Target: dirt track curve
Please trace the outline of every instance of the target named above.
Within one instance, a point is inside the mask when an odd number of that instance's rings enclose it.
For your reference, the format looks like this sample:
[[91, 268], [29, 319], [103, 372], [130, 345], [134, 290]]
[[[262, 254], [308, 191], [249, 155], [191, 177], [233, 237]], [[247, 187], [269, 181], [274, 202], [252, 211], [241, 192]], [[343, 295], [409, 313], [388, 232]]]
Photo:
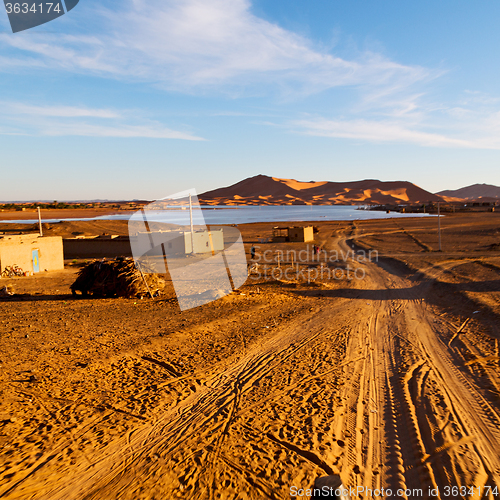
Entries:
[[[169, 409], [142, 423], [138, 423], [122, 437], [75, 460], [71, 467], [59, 471], [52, 461], [68, 443], [64, 441], [27, 470], [19, 471], [0, 492], [2, 498], [55, 500], [98, 499], [281, 499], [290, 498], [290, 486], [309, 487], [317, 476], [339, 473], [347, 486], [417, 491], [407, 498], [427, 498], [428, 488], [439, 488], [439, 498], [460, 498], [454, 494], [443, 495], [446, 486], [476, 486], [465, 498], [499, 498], [483, 487], [500, 485], [500, 415], [497, 403], [483, 390], [451, 347], [442, 323], [427, 304], [427, 295], [432, 292], [432, 280], [427, 278], [417, 284], [401, 276], [397, 265], [388, 260], [362, 264], [367, 276], [350, 287], [327, 291], [328, 307], [314, 308], [279, 326], [262, 339], [238, 350], [234, 355], [184, 376], [173, 373], [166, 388], [175, 388], [176, 395]], [[344, 239], [332, 243], [347, 251], [353, 243]], [[484, 369], [492, 384], [498, 386], [498, 374]], [[79, 432], [87, 432], [94, 424], [91, 420]]]

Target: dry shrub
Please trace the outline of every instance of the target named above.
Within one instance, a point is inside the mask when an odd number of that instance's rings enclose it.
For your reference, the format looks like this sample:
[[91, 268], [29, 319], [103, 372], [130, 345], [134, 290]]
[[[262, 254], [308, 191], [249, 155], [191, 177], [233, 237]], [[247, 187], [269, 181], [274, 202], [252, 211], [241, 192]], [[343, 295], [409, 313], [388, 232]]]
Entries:
[[149, 291], [154, 296], [158, 295], [163, 289], [165, 285], [164, 280], [157, 274], [153, 273], [145, 264], [141, 264], [142, 276], [140, 271], [137, 267], [133, 259], [118, 258], [118, 259], [108, 261], [102, 260], [95, 260], [88, 264], [79, 271], [77, 279], [71, 286], [72, 293], [74, 294], [78, 291], [85, 295], [89, 294], [97, 296], [108, 297], [114, 296], [123, 297], [136, 297], [149, 296]]

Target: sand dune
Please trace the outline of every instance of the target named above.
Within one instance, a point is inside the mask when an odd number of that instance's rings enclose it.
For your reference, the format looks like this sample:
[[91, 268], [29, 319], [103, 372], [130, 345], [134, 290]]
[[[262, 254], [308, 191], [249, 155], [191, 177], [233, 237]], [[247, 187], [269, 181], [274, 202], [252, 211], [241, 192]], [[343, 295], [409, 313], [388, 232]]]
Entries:
[[438, 195], [449, 198], [454, 198], [456, 200], [496, 200], [500, 199], [500, 187], [487, 184], [475, 184], [473, 185], [454, 190], [447, 190], [437, 193]]
[[292, 179], [284, 179], [272, 177], [272, 180], [282, 183], [295, 190], [303, 190], [312, 188], [320, 186], [327, 184], [327, 181], [320, 182], [308, 181], [310, 182], [299, 181]]
[[317, 182], [311, 181], [307, 182], [258, 175], [239, 182], [234, 185], [214, 190], [202, 194], [198, 197], [203, 203], [211, 205], [222, 205], [245, 204], [253, 205], [310, 204], [320, 205], [327, 204], [341, 204], [345, 205], [360, 204], [382, 204], [417, 203], [443, 201], [441, 197], [432, 194], [409, 182], [401, 181], [385, 182], [377, 180], [366, 180], [350, 182], [333, 182], [325, 181]]

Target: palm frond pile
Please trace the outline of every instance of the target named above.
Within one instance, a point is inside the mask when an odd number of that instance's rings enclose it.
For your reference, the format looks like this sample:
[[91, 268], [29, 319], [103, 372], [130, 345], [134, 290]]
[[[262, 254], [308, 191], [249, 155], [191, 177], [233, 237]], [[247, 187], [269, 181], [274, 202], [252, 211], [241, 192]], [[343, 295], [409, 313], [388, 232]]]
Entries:
[[159, 275], [152, 272], [147, 266], [143, 264], [138, 268], [133, 259], [127, 259], [120, 258], [113, 260], [95, 260], [88, 264], [79, 271], [77, 279], [71, 286], [72, 293], [75, 295], [78, 290], [82, 295], [92, 295], [104, 297], [132, 297], [155, 296], [159, 295], [165, 286], [165, 282]]

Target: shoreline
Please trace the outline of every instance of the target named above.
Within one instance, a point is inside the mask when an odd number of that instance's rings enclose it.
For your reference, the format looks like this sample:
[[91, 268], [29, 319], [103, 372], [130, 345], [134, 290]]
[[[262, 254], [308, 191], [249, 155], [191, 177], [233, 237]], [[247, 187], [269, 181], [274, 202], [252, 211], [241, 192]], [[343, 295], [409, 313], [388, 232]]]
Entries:
[[[74, 219], [81, 215], [85, 215], [85, 219], [103, 216], [124, 214], [129, 212], [133, 213], [133, 210], [121, 210], [99, 209], [42, 209], [42, 223], [49, 213], [52, 219], [63, 219], [62, 215], [64, 215], [64, 220], [70, 219]], [[31, 222], [38, 222], [38, 212], [34, 210], [25, 211], [7, 210], [0, 210], [0, 216], [1, 222], [11, 221], [28, 220]], [[34, 217], [32, 219], [28, 217]]]
[[[374, 220], [410, 218], [425, 219], [431, 217], [436, 217], [436, 214], [409, 213], [393, 212], [387, 213], [376, 210], [359, 210], [356, 205], [323, 205], [323, 213], [318, 214], [321, 208], [311, 208], [305, 213], [306, 206], [288, 205], [274, 206], [283, 210], [286, 214], [277, 214], [275, 210], [269, 211], [271, 206], [219, 207], [203, 207], [206, 225], [214, 225], [260, 223], [310, 223], [333, 222], [360, 220]], [[128, 220], [137, 210], [77, 210], [55, 210], [42, 211], [42, 223], [56, 224], [61, 222], [122, 221]], [[28, 212], [6, 211], [0, 213], [0, 224], [23, 224], [30, 225], [38, 223], [38, 212]], [[210, 218], [218, 218], [213, 212], [217, 210], [221, 215], [225, 209], [233, 209], [237, 208], [248, 208], [241, 222], [230, 220], [211, 221]], [[340, 211], [331, 210], [332, 207], [350, 209], [354, 213], [344, 214]], [[260, 217], [260, 220], [252, 220]]]

